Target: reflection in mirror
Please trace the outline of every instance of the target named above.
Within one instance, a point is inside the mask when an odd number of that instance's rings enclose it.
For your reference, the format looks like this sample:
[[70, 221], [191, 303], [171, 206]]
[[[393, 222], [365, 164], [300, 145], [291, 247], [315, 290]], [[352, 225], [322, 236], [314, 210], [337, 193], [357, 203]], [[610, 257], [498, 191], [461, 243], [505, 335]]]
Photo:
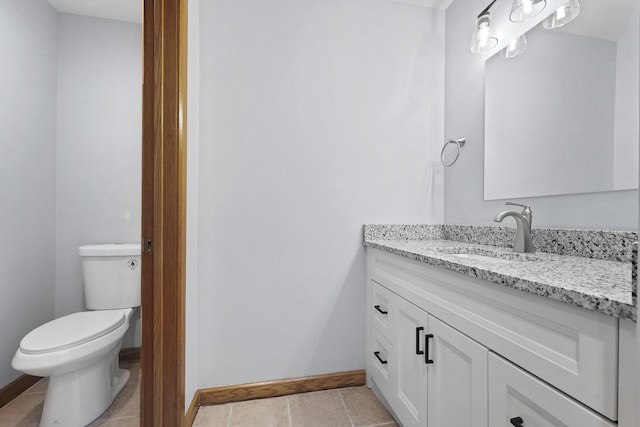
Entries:
[[593, 1], [581, 0], [581, 13], [575, 20], [558, 30], [547, 30], [537, 27], [527, 33], [528, 49], [521, 55], [511, 59], [504, 59], [495, 55], [486, 62], [485, 102], [485, 200], [634, 189], [638, 187], [638, 137], [639, 95], [638, 5], [635, 0], [625, 0], [616, 5], [619, 13], [593, 16]]

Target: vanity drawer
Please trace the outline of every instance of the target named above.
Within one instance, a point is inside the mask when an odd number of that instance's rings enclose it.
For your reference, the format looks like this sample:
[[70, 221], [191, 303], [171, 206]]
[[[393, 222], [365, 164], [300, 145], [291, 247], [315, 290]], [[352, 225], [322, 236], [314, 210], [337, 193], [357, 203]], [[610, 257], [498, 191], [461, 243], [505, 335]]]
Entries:
[[408, 300], [498, 354], [610, 419], [617, 421], [618, 319], [501, 285], [379, 251], [374, 251], [372, 258], [371, 278], [391, 291]]
[[394, 296], [389, 290], [375, 282], [371, 280], [371, 315], [372, 323], [387, 339], [391, 339], [392, 323], [391, 318], [393, 311], [391, 305], [394, 300]]
[[489, 356], [488, 370], [489, 374], [489, 425], [497, 427], [506, 426], [521, 426], [550, 427], [554, 426], [599, 427], [613, 427], [617, 425], [582, 405], [507, 361], [492, 353]]
[[372, 328], [371, 347], [371, 354], [368, 355], [370, 361], [368, 370], [373, 378], [376, 384], [385, 397], [389, 400], [391, 389], [392, 391], [390, 374], [391, 372], [391, 366], [395, 363], [392, 359], [392, 345], [388, 339], [383, 336], [379, 330]]

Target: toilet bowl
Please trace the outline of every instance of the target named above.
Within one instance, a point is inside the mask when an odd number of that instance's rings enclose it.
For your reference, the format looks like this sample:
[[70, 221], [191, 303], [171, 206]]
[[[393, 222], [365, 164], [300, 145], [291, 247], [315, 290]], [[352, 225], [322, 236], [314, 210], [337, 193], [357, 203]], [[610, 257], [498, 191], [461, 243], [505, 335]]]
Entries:
[[21, 342], [12, 364], [15, 369], [34, 376], [50, 377], [40, 426], [85, 426], [106, 410], [125, 385], [130, 375], [128, 371], [118, 368], [118, 356], [122, 343], [122, 338], [129, 326], [129, 319], [134, 309], [81, 312], [62, 317], [41, 326], [28, 334]]
[[[23, 338], [12, 362], [13, 368], [27, 374], [49, 378], [40, 426], [55, 426], [78, 427], [86, 426], [106, 410], [126, 384], [130, 376], [129, 371], [119, 368], [118, 354], [122, 346], [122, 339], [129, 326], [129, 321], [135, 309], [139, 304], [139, 245], [94, 245], [79, 248], [83, 260], [84, 284], [88, 308], [97, 310], [79, 312], [55, 319], [33, 330]], [[132, 286], [138, 287], [137, 292], [130, 290]], [[93, 288], [87, 293], [87, 287]]]

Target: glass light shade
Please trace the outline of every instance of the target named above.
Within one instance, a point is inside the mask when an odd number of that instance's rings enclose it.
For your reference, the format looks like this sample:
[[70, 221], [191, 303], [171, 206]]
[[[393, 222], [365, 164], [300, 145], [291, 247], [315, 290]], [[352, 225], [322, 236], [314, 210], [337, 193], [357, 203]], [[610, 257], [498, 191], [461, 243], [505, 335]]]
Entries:
[[513, 0], [511, 11], [509, 18], [512, 22], [522, 22], [527, 20], [534, 16], [538, 15], [546, 6], [546, 0]]
[[526, 36], [523, 34], [517, 38], [512, 40], [505, 48], [500, 51], [499, 56], [506, 59], [513, 58], [521, 54], [526, 51], [527, 47], [527, 43]]
[[577, 17], [580, 12], [580, 5], [578, 0], [570, 0], [564, 5], [559, 8], [542, 22], [542, 26], [546, 29], [552, 29], [560, 27], [565, 25], [570, 22]]
[[498, 44], [498, 40], [493, 29], [490, 27], [490, 16], [489, 12], [485, 12], [477, 18], [471, 40], [470, 50], [474, 53], [484, 53], [489, 51]]

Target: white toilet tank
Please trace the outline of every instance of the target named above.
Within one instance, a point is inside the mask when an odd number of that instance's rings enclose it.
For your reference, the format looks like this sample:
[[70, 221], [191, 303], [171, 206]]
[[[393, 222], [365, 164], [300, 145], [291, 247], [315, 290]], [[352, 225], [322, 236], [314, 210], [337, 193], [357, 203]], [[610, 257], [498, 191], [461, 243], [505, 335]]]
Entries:
[[79, 247], [79, 254], [81, 258], [86, 305], [87, 309], [92, 310], [119, 309], [140, 306], [141, 284], [140, 276], [141, 269], [140, 244], [111, 244], [87, 245]]

